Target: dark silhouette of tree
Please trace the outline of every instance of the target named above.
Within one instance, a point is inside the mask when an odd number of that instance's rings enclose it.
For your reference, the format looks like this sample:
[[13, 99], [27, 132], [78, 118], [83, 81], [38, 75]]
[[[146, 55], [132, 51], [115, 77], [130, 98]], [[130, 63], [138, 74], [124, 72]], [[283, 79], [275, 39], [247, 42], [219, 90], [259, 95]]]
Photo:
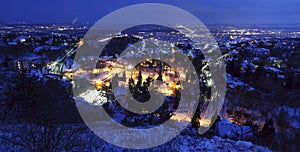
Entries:
[[[22, 76], [18, 76], [21, 78], [16, 82], [14, 87], [10, 88], [7, 92], [7, 97], [5, 105], [6, 110], [2, 119], [2, 121], [10, 120], [11, 121], [23, 121], [40, 124], [41, 123], [73, 123], [81, 121], [81, 118], [76, 108], [75, 103], [72, 98], [71, 83], [67, 86], [61, 82], [57, 80], [49, 80], [45, 82], [41, 82], [34, 78], [26, 78], [22, 80]], [[13, 119], [6, 119], [11, 118]]]
[[154, 79], [150, 76], [146, 79], [146, 83], [147, 87], [149, 87], [151, 83], [153, 80]]
[[139, 87], [142, 86], [142, 75], [141, 71], [139, 71], [137, 85], [135, 86]]
[[269, 121], [268, 119], [264, 125], [263, 129], [262, 130], [262, 135], [264, 136], [269, 135], [275, 133], [275, 129], [273, 121], [273, 119], [269, 119]]
[[4, 63], [4, 67], [6, 67], [7, 68], [9, 64], [9, 62], [12, 60], [7, 56], [5, 56], [3, 63]]
[[161, 69], [158, 74], [158, 76], [157, 80], [161, 81], [162, 82], [163, 82], [162, 73]]

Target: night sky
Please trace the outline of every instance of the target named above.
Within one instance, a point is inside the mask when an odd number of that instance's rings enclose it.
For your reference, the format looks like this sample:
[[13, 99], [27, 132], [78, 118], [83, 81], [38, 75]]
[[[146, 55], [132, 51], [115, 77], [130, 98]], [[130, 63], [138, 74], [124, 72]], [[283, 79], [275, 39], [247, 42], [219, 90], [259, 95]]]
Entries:
[[[180, 0], [167, 0], [162, 3], [179, 7], [188, 11], [199, 18], [202, 21], [207, 24], [218, 24], [222, 23], [243, 24], [267, 24], [272, 23], [276, 24], [285, 23], [300, 23], [300, 0], [241, 0], [196, 0], [192, 1]], [[20, 22], [31, 23], [72, 23], [75, 17], [78, 19], [78, 23], [90, 23], [92, 24], [107, 14], [113, 11], [126, 6], [141, 3], [161, 3], [159, 0], [152, 1], [138, 0], [116, 0], [112, 1], [96, 0], [82, 1], [84, 0], [50, 0], [46, 1], [40, 0], [2, 0], [0, 7], [0, 23], [16, 23]]]

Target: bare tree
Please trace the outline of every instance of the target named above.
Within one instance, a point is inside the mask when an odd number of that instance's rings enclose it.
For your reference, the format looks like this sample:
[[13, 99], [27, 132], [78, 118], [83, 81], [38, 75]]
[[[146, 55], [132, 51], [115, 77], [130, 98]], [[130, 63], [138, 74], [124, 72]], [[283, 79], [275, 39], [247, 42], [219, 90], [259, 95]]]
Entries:
[[[0, 137], [5, 141], [26, 151], [33, 152], [41, 151], [45, 152], [52, 151], [58, 151], [71, 150], [77, 147], [82, 147], [80, 140], [82, 140], [80, 137], [84, 130], [86, 129], [85, 126], [79, 125], [43, 125], [27, 124], [25, 125], [20, 125], [13, 129], [9, 127], [6, 128], [5, 131], [8, 134], [5, 134]], [[11, 132], [12, 129], [15, 132]]]

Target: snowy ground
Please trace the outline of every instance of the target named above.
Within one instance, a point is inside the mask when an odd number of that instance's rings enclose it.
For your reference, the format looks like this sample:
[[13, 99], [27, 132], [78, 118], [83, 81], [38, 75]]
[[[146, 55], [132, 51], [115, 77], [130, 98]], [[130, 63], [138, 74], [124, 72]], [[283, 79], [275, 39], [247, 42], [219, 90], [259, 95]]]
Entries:
[[215, 136], [209, 139], [204, 137], [187, 135], [180, 135], [178, 136], [172, 140], [160, 146], [148, 149], [140, 150], [132, 150], [120, 148], [112, 145], [105, 142], [103, 142], [97, 146], [88, 148], [89, 150], [102, 151], [135, 151], [168, 151], [200, 151], [219, 152], [228, 151], [232, 152], [243, 151], [250, 151], [248, 152], [257, 151], [266, 152], [271, 151], [270, 149], [263, 147], [252, 144], [254, 143], [243, 141], [235, 141], [228, 139], [223, 139], [219, 137]]
[[97, 148], [93, 147], [92, 149], [96, 151], [122, 151], [126, 150], [131, 151], [181, 151], [195, 151], [222, 152], [226, 151], [235, 152], [242, 151], [246, 152], [250, 152], [254, 151], [259, 152], [267, 152], [272, 151], [267, 148], [255, 145], [250, 142], [240, 141], [235, 141], [227, 139], [223, 139], [219, 137], [215, 136], [214, 137], [210, 139], [204, 138], [197, 138], [189, 136], [179, 136], [174, 140], [172, 140], [172, 141], [158, 147], [153, 148], [144, 150], [130, 150], [116, 147], [105, 143]]
[[[223, 139], [219, 137], [215, 136], [209, 139], [201, 136], [197, 135], [196, 130], [190, 129], [186, 129], [179, 135], [170, 141], [160, 146], [148, 149], [138, 150], [133, 150], [121, 148], [108, 143], [102, 140], [91, 132], [91, 131], [87, 129], [82, 132], [78, 138], [78, 140], [73, 141], [77, 142], [71, 151], [130, 151], [174, 151], [212, 151], [216, 152], [221, 151], [229, 151], [233, 152], [238, 151], [271, 151], [267, 148], [255, 145], [253, 143], [244, 141], [235, 141], [227, 139]], [[0, 138], [0, 151], [26, 151], [25, 149], [18, 146], [12, 143], [7, 142]], [[11, 133], [5, 132], [1, 132], [1, 137], [4, 134], [8, 134], [8, 137], [13, 137]], [[10, 131], [14, 130], [14, 125], [7, 126]], [[104, 130], [109, 137], [111, 132], [108, 130]], [[59, 151], [65, 151], [64, 147], [60, 147], [63, 148]], [[157, 136], [158, 138], [162, 135], [158, 134]], [[0, 128], [3, 129], [3, 124]], [[19, 133], [24, 133], [19, 130]]]

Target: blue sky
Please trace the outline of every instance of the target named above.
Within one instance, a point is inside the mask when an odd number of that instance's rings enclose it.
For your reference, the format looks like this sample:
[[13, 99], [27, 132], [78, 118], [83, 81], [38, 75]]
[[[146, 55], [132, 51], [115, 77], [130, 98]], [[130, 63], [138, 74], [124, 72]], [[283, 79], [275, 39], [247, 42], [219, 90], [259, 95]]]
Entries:
[[202, 21], [207, 24], [223, 23], [244, 24], [294, 23], [300, 23], [300, 0], [242, 0], [196, 0], [192, 1], [188, 0], [167, 0], [163, 1], [153, 0], [149, 1], [143, 0], [116, 0], [112, 1], [96, 0], [79, 1], [75, 0], [50, 0], [46, 1], [38, 0], [2, 0], [0, 7], [0, 23], [16, 23], [20, 21], [23, 21], [27, 23], [72, 23], [72, 20], [76, 17], [78, 18], [78, 22], [85, 23], [87, 22], [94, 23], [107, 14], [117, 9], [130, 5], [141, 3], [162, 3], [176, 6], [186, 10], [196, 16]]

